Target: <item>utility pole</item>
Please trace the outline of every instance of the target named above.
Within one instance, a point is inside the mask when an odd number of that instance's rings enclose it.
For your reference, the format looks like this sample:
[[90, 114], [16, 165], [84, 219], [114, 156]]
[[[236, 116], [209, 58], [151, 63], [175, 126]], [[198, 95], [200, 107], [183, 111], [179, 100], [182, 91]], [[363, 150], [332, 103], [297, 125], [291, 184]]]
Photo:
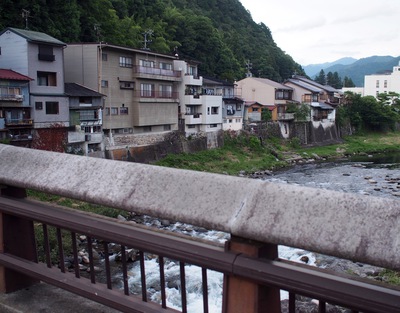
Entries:
[[144, 37], [144, 45], [143, 50], [150, 50], [147, 45], [147, 44], [152, 42], [152, 40], [148, 39], [148, 38], [152, 36], [154, 32], [152, 31], [154, 30], [149, 29], [143, 33]]
[[25, 20], [25, 29], [29, 29], [28, 26], [28, 20], [30, 13], [30, 11], [23, 9], [22, 10], [22, 16]]

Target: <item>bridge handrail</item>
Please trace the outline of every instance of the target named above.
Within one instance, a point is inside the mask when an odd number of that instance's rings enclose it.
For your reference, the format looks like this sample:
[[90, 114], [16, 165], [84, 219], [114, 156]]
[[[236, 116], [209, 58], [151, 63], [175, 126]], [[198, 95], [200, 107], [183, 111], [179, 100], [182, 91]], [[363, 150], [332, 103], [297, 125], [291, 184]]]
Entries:
[[24, 188], [29, 188], [93, 203], [100, 204], [161, 218], [184, 222], [210, 229], [225, 231], [235, 236], [265, 242], [290, 246], [394, 269], [400, 269], [398, 232], [400, 227], [400, 208], [399, 201], [369, 196], [267, 182], [258, 180], [148, 165], [100, 159], [22, 148], [0, 144], [0, 184]]

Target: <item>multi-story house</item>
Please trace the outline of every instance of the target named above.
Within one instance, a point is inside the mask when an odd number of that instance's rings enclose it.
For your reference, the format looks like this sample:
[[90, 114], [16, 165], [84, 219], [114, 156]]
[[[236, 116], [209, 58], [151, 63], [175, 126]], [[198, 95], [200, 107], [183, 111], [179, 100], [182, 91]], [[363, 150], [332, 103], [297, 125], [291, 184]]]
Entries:
[[[293, 100], [299, 103], [308, 105], [310, 108], [310, 119], [313, 121], [321, 121], [325, 120], [334, 121], [335, 119], [335, 111], [333, 107], [321, 99], [327, 98], [326, 93], [328, 92], [315, 84], [308, 83], [308, 82], [295, 77], [288, 79], [283, 83], [293, 89]], [[331, 87], [327, 86], [324, 86], [325, 89]]]
[[366, 75], [364, 78], [364, 96], [368, 96], [368, 95], [372, 96], [377, 97], [378, 94], [383, 93], [388, 93], [392, 92], [396, 93], [400, 93], [400, 62], [399, 65], [393, 67], [393, 72], [388, 71], [380, 74]]
[[65, 50], [66, 82], [74, 82], [88, 87], [107, 96], [103, 117], [103, 128], [106, 133], [120, 134], [145, 133], [169, 131], [178, 129], [178, 108], [179, 96], [177, 90], [182, 79], [180, 71], [174, 69], [173, 63], [175, 56], [161, 54], [145, 50], [128, 48], [109, 44], [97, 43], [69, 44]]
[[51, 149], [48, 135], [51, 128], [57, 128], [57, 133], [69, 126], [69, 112], [68, 99], [64, 93], [64, 60], [63, 55], [66, 44], [44, 33], [14, 28], [7, 28], [0, 32], [0, 68], [8, 68], [34, 79], [30, 81], [30, 93], [31, 117], [34, 127], [33, 146], [38, 148]]
[[198, 62], [179, 60], [174, 60], [174, 69], [182, 73], [182, 83], [178, 85], [179, 101], [179, 105], [178, 109], [179, 117], [179, 130], [187, 134], [197, 133], [201, 131], [203, 122], [202, 95], [203, 77], [198, 75]]
[[29, 77], [8, 69], [0, 69], [0, 140], [9, 140], [14, 145], [29, 147], [31, 146], [32, 136], [33, 121], [31, 117], [31, 109], [29, 99], [29, 83], [32, 79]]
[[232, 130], [237, 131], [243, 129], [244, 105], [244, 100], [237, 95], [238, 90], [236, 84], [224, 80], [220, 80], [212, 78], [207, 79], [217, 86], [217, 93], [222, 93], [222, 115], [223, 125], [222, 123], [223, 130]]
[[288, 104], [293, 102], [292, 99], [292, 88], [268, 79], [262, 78], [248, 77], [237, 82], [238, 88], [241, 89], [243, 100], [250, 102], [257, 102], [267, 108], [275, 108], [272, 115], [273, 120], [285, 121], [286, 120], [293, 120], [294, 118], [293, 114], [286, 112]]
[[201, 132], [215, 132], [222, 129], [222, 100], [225, 91], [225, 87], [220, 81], [202, 77], [198, 75], [198, 63], [193, 61], [174, 60], [174, 68], [182, 72], [182, 82], [179, 88], [180, 99], [179, 110], [179, 118], [180, 130], [184, 132], [188, 135]]
[[98, 156], [102, 157], [102, 151], [104, 151], [104, 147], [102, 126], [102, 122], [104, 95], [86, 87], [75, 83], [65, 83], [65, 93], [69, 96], [70, 118], [70, 128], [68, 134], [68, 142], [67, 151], [76, 154], [82, 154], [90, 156]]

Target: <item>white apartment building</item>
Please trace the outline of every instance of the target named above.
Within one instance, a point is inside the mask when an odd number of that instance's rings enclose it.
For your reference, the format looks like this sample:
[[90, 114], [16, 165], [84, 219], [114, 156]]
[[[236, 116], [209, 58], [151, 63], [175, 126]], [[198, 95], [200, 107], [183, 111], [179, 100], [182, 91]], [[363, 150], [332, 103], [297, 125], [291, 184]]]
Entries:
[[387, 93], [391, 92], [400, 93], [400, 62], [399, 65], [393, 67], [393, 72], [387, 72], [379, 74], [366, 75], [364, 79], [364, 96], [368, 96], [368, 95], [376, 97], [379, 93]]

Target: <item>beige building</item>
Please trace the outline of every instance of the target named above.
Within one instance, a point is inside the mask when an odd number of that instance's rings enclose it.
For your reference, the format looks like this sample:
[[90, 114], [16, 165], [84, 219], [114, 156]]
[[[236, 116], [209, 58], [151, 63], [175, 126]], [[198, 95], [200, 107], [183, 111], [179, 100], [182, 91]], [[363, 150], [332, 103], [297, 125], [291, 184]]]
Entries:
[[292, 99], [292, 88], [268, 79], [260, 78], [249, 77], [244, 79], [237, 82], [237, 87], [241, 92], [242, 97], [246, 102], [254, 101], [266, 107], [277, 107], [277, 115], [272, 115], [279, 120], [284, 118], [286, 110], [286, 106]]
[[84, 44], [69, 44], [65, 50], [65, 82], [73, 82], [87, 86], [107, 96], [104, 106], [103, 119], [103, 128], [107, 133], [111, 129], [115, 134], [146, 133], [178, 130], [178, 105], [179, 101], [178, 86], [182, 80], [181, 71], [174, 69], [173, 64], [175, 57], [144, 50], [128, 48], [114, 45], [94, 43]]

